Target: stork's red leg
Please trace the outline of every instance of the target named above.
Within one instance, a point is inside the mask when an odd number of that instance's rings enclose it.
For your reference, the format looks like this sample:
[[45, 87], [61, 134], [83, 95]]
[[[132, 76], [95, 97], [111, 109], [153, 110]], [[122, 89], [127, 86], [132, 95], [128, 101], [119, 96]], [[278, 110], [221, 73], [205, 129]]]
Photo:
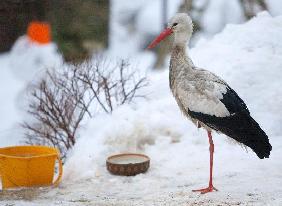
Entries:
[[214, 191], [214, 190], [217, 191], [217, 190], [213, 185], [212, 179], [213, 175], [213, 160], [214, 146], [211, 133], [212, 132], [208, 131], [208, 135], [210, 147], [209, 146], [210, 154], [210, 171], [209, 182], [209, 186], [207, 188], [195, 190], [191, 190], [194, 192], [201, 192], [201, 194], [203, 194]]

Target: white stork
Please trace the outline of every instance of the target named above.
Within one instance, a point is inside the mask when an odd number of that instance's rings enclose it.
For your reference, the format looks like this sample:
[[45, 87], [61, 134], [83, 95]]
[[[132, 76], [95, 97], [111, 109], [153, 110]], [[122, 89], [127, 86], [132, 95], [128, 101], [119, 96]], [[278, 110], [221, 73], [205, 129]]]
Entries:
[[250, 113], [245, 103], [231, 87], [223, 80], [214, 74], [204, 69], [197, 68], [189, 57], [186, 52], [186, 48], [192, 34], [193, 26], [191, 18], [186, 13], [178, 13], [172, 18], [167, 27], [147, 48], [152, 48], [169, 35], [174, 34], [174, 40], [170, 62], [169, 73], [169, 81], [171, 91], [180, 109], [196, 126], [206, 129], [209, 138], [210, 164], [209, 184], [207, 188], [195, 190], [203, 194], [217, 189], [213, 185], [212, 179], [213, 167], [213, 160], [214, 146], [211, 133], [213, 130], [217, 132], [222, 133], [232, 138], [238, 142], [251, 148], [257, 155], [261, 159], [269, 157], [272, 147], [269, 142], [268, 137], [255, 120], [250, 115]]

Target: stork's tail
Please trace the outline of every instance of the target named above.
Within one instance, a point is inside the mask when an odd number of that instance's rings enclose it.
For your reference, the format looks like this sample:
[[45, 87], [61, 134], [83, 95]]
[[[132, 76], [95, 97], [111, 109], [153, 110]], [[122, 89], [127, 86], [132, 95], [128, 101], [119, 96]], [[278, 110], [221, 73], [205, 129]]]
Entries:
[[251, 148], [257, 155], [260, 159], [267, 158], [268, 158], [272, 149], [272, 147], [266, 134], [260, 127], [258, 123], [248, 114], [240, 114], [243, 115], [239, 118], [241, 122], [235, 121], [237, 125], [235, 127], [231, 127], [235, 129], [224, 132], [227, 135], [233, 138], [239, 142]]

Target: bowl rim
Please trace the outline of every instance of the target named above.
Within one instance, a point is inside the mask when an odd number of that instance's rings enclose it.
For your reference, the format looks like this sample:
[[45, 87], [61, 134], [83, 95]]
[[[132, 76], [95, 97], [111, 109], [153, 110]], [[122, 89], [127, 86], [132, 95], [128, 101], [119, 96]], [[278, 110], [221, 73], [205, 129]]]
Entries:
[[[130, 165], [143, 164], [147, 162], [150, 162], [150, 159], [147, 155], [138, 153], [119, 153], [121, 154], [117, 154], [109, 156], [106, 161], [108, 164], [119, 165], [121, 166]], [[143, 162], [133, 163], [114, 163], [110, 161], [112, 159], [117, 157], [121, 157], [123, 156], [136, 156], [143, 157], [147, 160], [141, 161]]]

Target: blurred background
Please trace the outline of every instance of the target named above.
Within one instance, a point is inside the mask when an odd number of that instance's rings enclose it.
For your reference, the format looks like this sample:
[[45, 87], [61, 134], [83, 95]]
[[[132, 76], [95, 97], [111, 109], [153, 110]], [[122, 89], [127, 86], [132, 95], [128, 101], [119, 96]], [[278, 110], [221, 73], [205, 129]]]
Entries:
[[[26, 34], [29, 25], [35, 21], [48, 23], [50, 27], [51, 38], [56, 44], [65, 61], [82, 61], [92, 55], [93, 52], [100, 52], [107, 49], [112, 50], [128, 50], [121, 53], [129, 54], [133, 50], [138, 51], [142, 51], [153, 37], [157, 35], [166, 24], [169, 18], [176, 12], [187, 12], [192, 16], [194, 23], [194, 36], [191, 44], [193, 45], [202, 37], [208, 38], [221, 31], [227, 23], [241, 23], [251, 18], [261, 11], [267, 10], [274, 16], [280, 14], [282, 6], [277, 0], [166, 0], [141, 0], [137, 1], [123, 0], [67, 0], [58, 1], [54, 0], [2, 0], [0, 3], [0, 51], [1, 53], [10, 51], [16, 40], [21, 36]], [[155, 67], [160, 68], [164, 62], [163, 54], [159, 51]], [[165, 54], [167, 49], [160, 49]]]

